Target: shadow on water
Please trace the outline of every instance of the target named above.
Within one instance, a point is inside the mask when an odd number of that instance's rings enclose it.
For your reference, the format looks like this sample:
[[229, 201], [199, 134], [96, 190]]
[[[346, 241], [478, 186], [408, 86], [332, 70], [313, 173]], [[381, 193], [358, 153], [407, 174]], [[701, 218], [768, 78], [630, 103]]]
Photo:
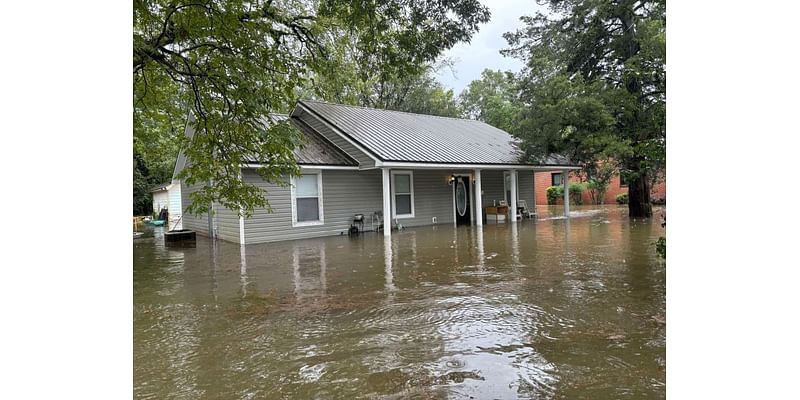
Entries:
[[482, 229], [446, 226], [414, 228], [394, 233], [390, 239], [370, 233], [354, 238], [343, 236], [244, 246], [198, 238], [197, 248], [175, 249], [163, 247], [162, 231], [154, 230], [152, 238], [134, 240], [134, 393], [137, 398], [532, 398], [665, 398], [665, 263], [656, 256], [652, 242], [664, 232], [655, 220], [630, 221], [624, 208], [610, 207], [597, 210], [577, 209], [570, 219], [557, 218], [558, 210], [543, 212], [540, 220], [509, 224], [488, 224]]

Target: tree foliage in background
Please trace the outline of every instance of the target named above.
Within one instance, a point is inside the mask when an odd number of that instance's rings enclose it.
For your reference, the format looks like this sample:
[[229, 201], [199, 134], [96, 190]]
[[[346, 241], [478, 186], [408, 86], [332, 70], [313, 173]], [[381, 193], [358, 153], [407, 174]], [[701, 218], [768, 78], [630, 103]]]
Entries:
[[[360, 2], [328, 1], [321, 9], [325, 15], [332, 16], [324, 21], [325, 33], [320, 39], [330, 51], [330, 55], [314, 75], [312, 88], [318, 96], [333, 102], [377, 108], [408, 111], [408, 102], [419, 102], [419, 93], [431, 80], [431, 72], [446, 66], [447, 62], [436, 62], [443, 52], [460, 42], [468, 42], [481, 23], [488, 22], [490, 15], [488, 9], [477, 0], [429, 0], [425, 1], [409, 0], [395, 0], [379, 2]], [[435, 96], [447, 93], [442, 89], [440, 93], [432, 92]], [[413, 97], [416, 90], [417, 98]]]
[[[257, 173], [268, 182], [286, 184], [286, 175], [299, 173], [292, 151], [301, 144], [298, 134], [284, 123], [265, 127], [262, 118], [271, 113], [289, 111], [300, 95], [319, 82], [327, 94], [335, 93], [337, 87], [348, 88], [345, 94], [383, 101], [390, 98], [387, 88], [406, 76], [424, 76], [423, 71], [443, 52], [459, 42], [469, 40], [480, 24], [489, 20], [489, 11], [476, 0], [390, 0], [379, 2], [351, 2], [340, 0], [305, 1], [301, 0], [135, 0], [133, 14], [134, 138], [146, 142], [171, 130], [178, 121], [185, 122], [189, 110], [195, 117], [191, 123], [196, 133], [191, 141], [182, 135], [170, 138], [191, 160], [179, 177], [187, 183], [210, 183], [191, 195], [192, 205], [186, 212], [203, 214], [214, 201], [232, 210], [242, 209], [247, 216], [256, 207], [269, 207], [264, 191], [239, 180], [239, 166], [248, 158], [262, 164]], [[337, 77], [340, 59], [350, 60], [353, 73]]]
[[519, 97], [516, 78], [511, 71], [496, 71], [486, 68], [481, 74], [481, 78], [473, 81], [466, 87], [459, 97], [466, 117], [479, 120], [509, 132], [514, 131], [522, 109]]
[[599, 205], [604, 203], [605, 194], [608, 190], [612, 179], [618, 172], [619, 164], [616, 160], [610, 159], [598, 161], [590, 164], [591, 168], [583, 170], [587, 173], [587, 178], [586, 182], [593, 204]]
[[518, 128], [511, 131], [523, 140], [528, 160], [535, 159], [551, 153], [561, 153], [584, 165], [610, 158], [620, 161], [622, 175], [629, 183], [629, 210], [632, 217], [649, 217], [653, 214], [650, 202], [650, 176], [665, 166], [666, 58], [666, 6], [664, 1], [621, 0], [616, 2], [597, 0], [552, 0], [548, 2], [551, 13], [523, 17], [525, 28], [504, 35], [511, 46], [502, 53], [522, 59], [527, 64], [520, 77], [520, 97], [525, 106]]

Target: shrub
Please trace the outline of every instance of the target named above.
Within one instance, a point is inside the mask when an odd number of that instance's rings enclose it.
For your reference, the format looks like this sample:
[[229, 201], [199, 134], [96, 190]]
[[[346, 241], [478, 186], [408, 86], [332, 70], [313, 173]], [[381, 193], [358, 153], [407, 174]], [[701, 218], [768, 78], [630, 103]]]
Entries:
[[605, 183], [595, 179], [590, 179], [586, 184], [586, 188], [589, 192], [592, 203], [598, 205], [603, 204], [604, 198], [609, 186], [609, 185], [606, 181]]
[[659, 238], [656, 243], [656, 250], [658, 254], [661, 258], [666, 259], [666, 238], [664, 237], [659, 237]]
[[[569, 187], [570, 195], [570, 204], [581, 205], [582, 203], [582, 193], [586, 188], [586, 184], [574, 182], [571, 182]], [[563, 198], [564, 193], [563, 190], [563, 186], [551, 186], [547, 188], [547, 199], [548, 205], [553, 205], [557, 204], [558, 199]]]
[[547, 197], [547, 201], [548, 205], [555, 205], [559, 198], [563, 197], [563, 186], [551, 186], [546, 189]]
[[616, 202], [621, 205], [624, 204], [628, 204], [628, 193], [623, 193], [616, 196]]
[[576, 205], [582, 205], [582, 194], [586, 187], [586, 184], [582, 183], [574, 182], [569, 183], [569, 189], [570, 203]]

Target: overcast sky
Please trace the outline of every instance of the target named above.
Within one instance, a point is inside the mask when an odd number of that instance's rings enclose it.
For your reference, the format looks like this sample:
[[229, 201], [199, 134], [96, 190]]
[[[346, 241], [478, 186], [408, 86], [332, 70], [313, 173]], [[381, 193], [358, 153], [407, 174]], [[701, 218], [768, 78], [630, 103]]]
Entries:
[[444, 55], [456, 61], [452, 72], [448, 67], [439, 72], [438, 77], [445, 87], [452, 88], [457, 96], [472, 81], [480, 78], [481, 71], [487, 68], [492, 69], [519, 71], [523, 65], [518, 59], [503, 57], [498, 51], [507, 47], [507, 43], [502, 36], [503, 33], [513, 31], [522, 26], [519, 17], [523, 15], [532, 15], [538, 10], [546, 11], [542, 7], [536, 4], [535, 0], [480, 0], [491, 10], [491, 20], [486, 24], [480, 26], [480, 31], [475, 35], [470, 43], [460, 43], [448, 51]]

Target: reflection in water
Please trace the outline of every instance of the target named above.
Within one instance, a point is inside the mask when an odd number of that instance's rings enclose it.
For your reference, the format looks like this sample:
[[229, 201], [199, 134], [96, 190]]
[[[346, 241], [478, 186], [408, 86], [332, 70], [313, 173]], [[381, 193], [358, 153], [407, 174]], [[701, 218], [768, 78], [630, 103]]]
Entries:
[[477, 258], [478, 272], [482, 274], [484, 273], [485, 265], [486, 260], [485, 259], [484, 236], [483, 227], [476, 227], [475, 232], [476, 238]]
[[385, 288], [387, 292], [391, 292], [397, 289], [394, 284], [393, 261], [393, 255], [392, 242], [391, 237], [384, 236], [384, 242], [383, 246], [384, 250], [385, 276]]
[[517, 223], [510, 224], [511, 234], [512, 263], [515, 265], [519, 264], [519, 229]]
[[173, 250], [164, 248], [156, 238], [134, 241], [134, 394], [136, 398], [579, 398], [665, 398], [665, 264], [656, 255], [651, 242], [664, 233], [657, 221], [628, 221], [625, 208], [606, 208], [596, 211], [574, 210], [578, 217], [470, 227], [437, 226], [408, 229], [386, 238], [379, 234], [364, 234], [355, 239], [344, 236], [247, 246], [199, 239], [197, 248]]
[[212, 287], [211, 292], [214, 299], [214, 303], [218, 303], [218, 285], [217, 274], [219, 265], [218, 260], [218, 242], [214, 241], [207, 241], [210, 250], [211, 256], [211, 261], [212, 275], [211, 273]]
[[292, 259], [294, 292], [295, 296], [298, 301], [305, 298], [314, 297], [324, 298], [327, 290], [327, 266], [326, 245], [324, 241], [314, 241], [308, 242], [298, 241], [294, 241], [292, 249]]
[[246, 249], [246, 245], [240, 245], [240, 261], [241, 263], [240, 274], [242, 297], [247, 297], [247, 270]]

